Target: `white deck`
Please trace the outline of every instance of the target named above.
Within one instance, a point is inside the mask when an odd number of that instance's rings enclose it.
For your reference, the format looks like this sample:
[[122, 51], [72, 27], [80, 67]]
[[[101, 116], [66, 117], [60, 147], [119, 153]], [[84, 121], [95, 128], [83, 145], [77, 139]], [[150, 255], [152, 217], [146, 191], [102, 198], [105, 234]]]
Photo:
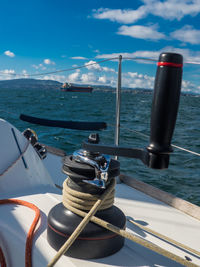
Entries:
[[[42, 176], [42, 185], [38, 185], [38, 175], [39, 171], [35, 172], [34, 166], [30, 167], [33, 162], [38, 164], [39, 159], [31, 146], [25, 154], [24, 157], [29, 167], [27, 170], [23, 165], [22, 160], [19, 160], [6, 174], [0, 177], [0, 199], [9, 198], [18, 198], [35, 204], [41, 211], [41, 218], [40, 227], [35, 236], [33, 250], [33, 267], [44, 267], [52, 259], [56, 252], [48, 243], [46, 237], [47, 218], [49, 210], [54, 206], [62, 200], [61, 191], [52, 184], [55, 183], [61, 185], [65, 176], [59, 171], [62, 165], [61, 158], [50, 154], [44, 162], [48, 170], [43, 166], [42, 161], [39, 162]], [[124, 184], [118, 184], [116, 188], [116, 194], [115, 205], [119, 207], [126, 215], [156, 231], [159, 232], [195, 249], [200, 251], [200, 221], [189, 216]], [[24, 266], [24, 258], [26, 234], [32, 222], [34, 216], [34, 212], [25, 207], [10, 205], [0, 205], [0, 245], [5, 253], [8, 266]], [[108, 257], [96, 260], [80, 260], [63, 256], [55, 266], [57, 267], [74, 266], [88, 267], [99, 266], [182, 266], [126, 239], [125, 246], [117, 253]], [[156, 238], [128, 222], [127, 223], [127, 230], [144, 238], [182, 257], [188, 256], [193, 262], [200, 266], [200, 258], [194, 256], [189, 253], [168, 244]], [[10, 190], [6, 191], [5, 183]], [[45, 178], [47, 181], [45, 185]]]

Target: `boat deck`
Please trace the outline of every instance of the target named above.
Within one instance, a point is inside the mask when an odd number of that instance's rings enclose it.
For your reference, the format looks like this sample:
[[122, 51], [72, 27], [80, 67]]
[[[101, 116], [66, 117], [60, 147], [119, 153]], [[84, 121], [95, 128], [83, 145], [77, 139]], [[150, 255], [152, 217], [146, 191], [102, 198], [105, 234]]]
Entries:
[[[15, 198], [33, 203], [40, 209], [41, 213], [40, 227], [35, 234], [33, 244], [33, 252], [32, 259], [33, 267], [45, 267], [52, 259], [57, 252], [49, 245], [47, 239], [47, 217], [51, 208], [62, 201], [62, 184], [66, 177], [62, 172], [62, 161], [64, 153], [57, 153], [60, 155], [55, 155], [55, 151], [48, 152], [47, 158], [42, 162], [35, 150], [27, 141], [15, 127], [0, 119], [2, 137], [0, 140], [1, 151], [0, 180], [0, 199]], [[119, 183], [116, 187], [116, 192], [115, 205], [119, 207], [127, 217], [179, 242], [199, 251], [200, 247], [199, 243], [200, 237], [200, 221], [150, 196], [123, 183]], [[13, 205], [0, 205], [0, 245], [5, 255], [8, 266], [25, 266], [25, 250], [26, 236], [34, 217], [34, 212], [26, 207]], [[126, 240], [123, 248], [118, 252], [111, 256], [99, 259], [91, 260], [81, 260], [64, 256], [56, 263], [55, 267], [74, 266], [86, 267], [117, 266], [182, 266], [133, 242]], [[192, 254], [186, 251], [161, 240], [143, 230], [127, 221], [127, 231], [139, 236], [160, 246], [184, 258], [192, 259], [192, 263], [200, 266], [200, 257]], [[23, 153], [20, 153], [16, 143], [16, 139]], [[16, 134], [14, 139], [13, 130]]]
[[[129, 218], [137, 222], [169, 237], [194, 249], [199, 250], [200, 230], [200, 221], [143, 193], [124, 184], [124, 182], [116, 185], [116, 192], [115, 205], [119, 207], [125, 214]], [[36, 186], [22, 192], [17, 194], [17, 198], [30, 202], [39, 207], [42, 215], [40, 228], [37, 232], [34, 240], [33, 257], [33, 266], [37, 267], [44, 266], [52, 259], [56, 252], [47, 242], [47, 234], [46, 230], [48, 213], [52, 207], [62, 201], [61, 190], [49, 184], [41, 187]], [[24, 266], [24, 254], [26, 234], [33, 219], [33, 212], [25, 207], [20, 207], [4, 205], [0, 207], [0, 212], [5, 215], [0, 217], [0, 231], [1, 241], [12, 266], [17, 262], [17, 266]], [[55, 266], [110, 266], [182, 266], [139, 245], [133, 242], [126, 240], [123, 248], [117, 253], [111, 256], [105, 258], [86, 261], [62, 256]], [[139, 236], [160, 246], [165, 249], [178, 255], [184, 258], [187, 257], [195, 264], [200, 265], [200, 257], [193, 255], [182, 249], [180, 249], [150, 234], [127, 221], [127, 231]], [[45, 161], [45, 165], [49, 167], [49, 172], [52, 165], [52, 159], [54, 162], [54, 171], [53, 176], [61, 186], [64, 176], [61, 172], [59, 175], [55, 172], [62, 164], [61, 158], [50, 153], [49, 156]], [[2, 198], [13, 197], [9, 194], [4, 194]]]

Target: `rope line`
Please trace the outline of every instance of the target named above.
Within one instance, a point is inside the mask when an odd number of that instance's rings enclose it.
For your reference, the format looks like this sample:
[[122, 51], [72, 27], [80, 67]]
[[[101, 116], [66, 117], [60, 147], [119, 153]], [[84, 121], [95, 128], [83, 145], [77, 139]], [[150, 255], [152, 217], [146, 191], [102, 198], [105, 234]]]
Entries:
[[[197, 267], [197, 265], [186, 260], [160, 247], [140, 237], [130, 233], [115, 226], [105, 221], [94, 216], [94, 215], [101, 205], [103, 201], [107, 200], [106, 199], [113, 190], [115, 185], [115, 179], [112, 179], [112, 182], [104, 192], [99, 198], [89, 212], [90, 213], [87, 213], [83, 211], [69, 205], [67, 208], [74, 213], [80, 216], [84, 217], [80, 224], [78, 226], [67, 240], [51, 261], [47, 266], [48, 267], [52, 267], [55, 265], [62, 255], [66, 253], [66, 252], [70, 247], [76, 239], [87, 224], [90, 220], [91, 221], [105, 228], [134, 242], [161, 255], [181, 264], [188, 267]], [[76, 191], [76, 195], [80, 193]]]
[[0, 266], [3, 267], [7, 267], [7, 266], [4, 254], [2, 249], [1, 248], [0, 246]]
[[[87, 193], [79, 192], [70, 188], [68, 185], [69, 183], [69, 179], [66, 179], [63, 183], [63, 205], [67, 208], [74, 207], [78, 209], [89, 211], [95, 203], [99, 198], [99, 196], [98, 195], [94, 195]], [[111, 207], [114, 203], [114, 196], [115, 192], [114, 187], [112, 191], [110, 194], [103, 204], [101, 206], [99, 209], [99, 210], [103, 210]]]
[[[0, 205], [3, 204], [13, 204], [25, 206], [35, 211], [35, 216], [33, 221], [31, 225], [27, 234], [26, 244], [25, 253], [25, 267], [32, 267], [32, 247], [33, 239], [36, 227], [39, 221], [40, 217], [40, 210], [33, 204], [29, 202], [17, 199], [4, 199], [0, 200]], [[6, 265], [4, 266], [6, 267]]]
[[131, 219], [128, 219], [129, 222], [144, 230], [149, 233], [150, 233], [159, 238], [163, 239], [163, 240], [171, 243], [192, 253], [197, 255], [200, 256], [200, 252], [183, 244], [172, 239], [153, 230], [147, 227], [142, 225]]
[[47, 266], [48, 267], [53, 267], [63, 254], [67, 253], [66, 252], [74, 242], [79, 235], [85, 227], [89, 222], [92, 217], [97, 211], [101, 206], [113, 190], [115, 186], [115, 179], [112, 179], [112, 180], [108, 187], [96, 202], [87, 214], [74, 231], [57, 253], [51, 261]]

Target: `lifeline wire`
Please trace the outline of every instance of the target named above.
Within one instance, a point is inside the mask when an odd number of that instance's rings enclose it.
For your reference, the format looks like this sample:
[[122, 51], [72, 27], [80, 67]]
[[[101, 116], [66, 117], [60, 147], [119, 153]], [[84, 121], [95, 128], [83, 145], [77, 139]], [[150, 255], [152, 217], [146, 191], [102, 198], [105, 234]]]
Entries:
[[[83, 65], [71, 68], [60, 70], [49, 72], [44, 73], [30, 74], [25, 74], [9, 73], [5, 73], [2, 71], [0, 71], [0, 74], [3, 75], [20, 76], [29, 77], [38, 76], [42, 76], [50, 74], [54, 74], [57, 73], [70, 71], [87, 67], [88, 66], [89, 66], [102, 63], [108, 61], [110, 61], [118, 59], [120, 57], [112, 57], [114, 58], [109, 58], [96, 62], [90, 63]], [[139, 60], [144, 61], [157, 62], [157, 59], [148, 58], [138, 57], [123, 57], [122, 59], [132, 60], [137, 61]], [[200, 65], [200, 62], [188, 61], [189, 62], [184, 62], [184, 64], [199, 65]]]
[[103, 60], [96, 62], [90, 63], [83, 65], [71, 68], [60, 70], [49, 72], [44, 73], [30, 74], [23, 74], [11, 73], [7, 74], [9, 73], [4, 73], [0, 71], [0, 73], [4, 75], [8, 75], [17, 76], [17, 75], [22, 76], [41, 76], [50, 74], [54, 74], [57, 73], [70, 71], [78, 69], [85, 68], [88, 66], [99, 64], [104, 62], [113, 60], [114, 59], [118, 59], [118, 57], [114, 57], [112, 58], [111, 58]]
[[[180, 150], [193, 154], [200, 157], [200, 153], [192, 151], [182, 147], [172, 144], [171, 144], [172, 146]], [[149, 138], [149, 136], [143, 133], [139, 132], [135, 130], [120, 126], [122, 127], [120, 128], [127, 130], [131, 132], [133, 132], [146, 138]], [[109, 125], [112, 126], [114, 125]]]

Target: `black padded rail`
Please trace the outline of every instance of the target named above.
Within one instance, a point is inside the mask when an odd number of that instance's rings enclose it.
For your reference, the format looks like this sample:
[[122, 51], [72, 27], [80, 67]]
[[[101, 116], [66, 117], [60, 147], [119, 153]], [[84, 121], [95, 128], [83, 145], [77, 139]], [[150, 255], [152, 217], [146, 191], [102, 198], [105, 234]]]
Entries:
[[82, 130], [93, 130], [91, 131], [97, 130], [101, 130], [106, 129], [107, 125], [105, 122], [91, 122], [73, 121], [54, 120], [52, 120], [41, 118], [33, 117], [28, 115], [22, 114], [21, 113], [19, 118], [24, 121], [39, 125], [53, 127], [57, 127], [69, 129]]

